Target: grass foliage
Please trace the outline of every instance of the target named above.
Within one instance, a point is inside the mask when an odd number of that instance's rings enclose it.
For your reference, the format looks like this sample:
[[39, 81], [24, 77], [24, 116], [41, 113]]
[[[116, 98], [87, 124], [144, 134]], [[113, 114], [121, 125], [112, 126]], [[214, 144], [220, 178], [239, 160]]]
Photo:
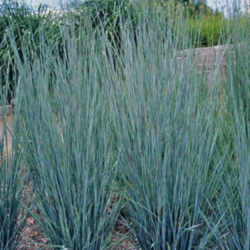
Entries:
[[[171, 249], [250, 249], [250, 198], [249, 143], [250, 101], [249, 36], [235, 24], [234, 33], [230, 38], [235, 52], [228, 56], [226, 76], [222, 87], [215, 76], [208, 84], [205, 72], [201, 72], [194, 66], [192, 53], [180, 60], [178, 50], [188, 48], [192, 43], [192, 38], [182, 16], [175, 22], [169, 22], [161, 11], [154, 13], [141, 6], [142, 14], [138, 16], [136, 29], [133, 23], [133, 15], [124, 20], [118, 14], [119, 46], [114, 46], [114, 40], [107, 31], [105, 24], [100, 18], [98, 30], [93, 24], [93, 12], [84, 16], [67, 14], [67, 22], [56, 26], [60, 41], [53, 46], [40, 36], [47, 26], [44, 22], [39, 27], [39, 53], [32, 57], [25, 40], [16, 41], [12, 31], [6, 33], [18, 73], [15, 106], [16, 119], [14, 128], [13, 155], [6, 157], [12, 161], [1, 161], [0, 249], [15, 249], [20, 243], [20, 233], [25, 221], [25, 213], [29, 213], [40, 227], [51, 248], [77, 250], [117, 248], [116, 242], [112, 242], [112, 233], [122, 214], [125, 225], [137, 240], [138, 249], [166, 250]], [[32, 194], [27, 197], [29, 206], [21, 202], [23, 183], [31, 188]], [[2, 91], [3, 100], [7, 98], [8, 91]], [[4, 86], [10, 86], [10, 79], [6, 78]], [[30, 33], [31, 38], [35, 38], [37, 34]]]
[[[109, 241], [118, 213], [118, 204], [114, 205], [111, 212], [110, 208], [112, 204], [112, 184], [117, 171], [114, 167], [114, 158], [111, 145], [112, 141], [111, 131], [109, 131], [109, 118], [107, 110], [107, 96], [106, 89], [102, 87], [105, 83], [101, 77], [104, 73], [101, 65], [108, 64], [100, 53], [97, 59], [96, 54], [99, 45], [94, 36], [90, 33], [78, 41], [70, 38], [65, 30], [65, 41], [70, 52], [67, 64], [59, 59], [50, 58], [50, 49], [47, 50], [47, 54], [43, 54], [43, 61], [40, 57], [33, 65], [32, 70], [24, 65], [20, 65], [20, 71], [24, 73], [20, 78], [20, 95], [22, 99], [22, 112], [24, 119], [26, 139], [27, 143], [25, 149], [27, 153], [26, 160], [31, 170], [35, 196], [34, 209], [39, 209], [39, 215], [35, 215], [37, 221], [44, 233], [49, 239], [52, 246], [59, 248], [63, 246], [68, 249], [104, 249]], [[54, 93], [49, 92], [49, 84], [50, 70], [48, 66], [52, 64], [56, 67], [53, 85]], [[79, 53], [83, 53], [82, 44], [87, 48], [89, 59], [85, 61], [85, 57], [79, 57]]]
[[25, 211], [23, 201], [24, 193], [23, 195], [24, 187], [24, 183], [25, 173], [22, 173], [22, 169], [21, 165], [22, 161], [22, 151], [18, 145], [20, 145], [20, 138], [18, 129], [16, 129], [15, 122], [13, 126], [14, 128], [12, 132], [16, 135], [13, 139], [12, 144], [12, 152], [9, 152], [6, 148], [10, 147], [9, 143], [11, 143], [8, 139], [7, 135], [9, 132], [7, 126], [5, 116], [7, 110], [3, 109], [2, 110], [1, 116], [3, 120], [3, 128], [1, 136], [0, 145], [0, 250], [15, 250], [20, 245], [21, 241], [21, 235], [26, 222], [27, 211]]
[[[0, 86], [3, 88], [8, 89], [8, 101], [15, 97], [15, 91], [18, 79], [17, 61], [15, 61], [14, 53], [18, 53], [20, 61], [24, 64], [24, 55], [30, 58], [32, 64], [32, 59], [42, 53], [40, 45], [43, 44], [54, 47], [58, 45], [60, 35], [58, 27], [59, 25], [52, 21], [54, 16], [52, 12], [48, 11], [45, 7], [40, 6], [38, 13], [25, 6], [14, 2], [12, 5], [3, 6], [0, 15], [0, 28], [2, 35], [0, 39]], [[11, 45], [14, 41], [16, 45], [16, 52]]]
[[237, 171], [234, 169], [231, 188], [228, 189], [227, 200], [227, 207], [231, 220], [231, 226], [226, 226], [232, 233], [233, 237], [231, 237], [228, 246], [231, 246], [235, 249], [248, 249], [250, 246], [250, 221], [249, 217], [250, 213], [250, 198], [249, 194], [250, 190], [250, 173], [249, 168], [250, 160], [249, 156], [250, 136], [249, 132], [250, 120], [249, 112], [250, 104], [249, 100], [250, 96], [250, 68], [248, 63], [250, 54], [249, 45], [250, 38], [248, 33], [243, 32], [239, 29], [235, 37], [237, 38], [235, 42], [235, 54], [230, 56], [228, 60], [228, 83], [225, 87], [228, 97], [227, 101], [228, 109], [231, 115], [232, 125], [232, 129], [234, 133], [233, 139], [235, 150], [236, 159], [235, 162], [230, 162], [231, 165], [236, 167]]

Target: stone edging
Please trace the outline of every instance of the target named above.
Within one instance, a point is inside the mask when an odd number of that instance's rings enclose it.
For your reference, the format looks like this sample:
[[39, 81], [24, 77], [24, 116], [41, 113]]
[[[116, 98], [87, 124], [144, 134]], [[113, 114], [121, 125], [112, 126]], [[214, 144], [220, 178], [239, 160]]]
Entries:
[[[196, 69], [200, 72], [204, 72], [207, 76], [207, 78], [209, 82], [211, 81], [213, 77], [215, 72], [217, 73], [216, 77], [224, 78], [226, 73], [227, 60], [227, 56], [231, 56], [234, 61], [235, 57], [235, 46], [230, 44], [226, 45], [219, 45], [211, 47], [197, 48], [186, 49], [181, 51], [176, 52], [177, 60], [182, 60], [189, 57], [190, 55], [193, 59], [193, 63], [196, 67]], [[243, 47], [248, 44], [240, 44], [236, 46]]]

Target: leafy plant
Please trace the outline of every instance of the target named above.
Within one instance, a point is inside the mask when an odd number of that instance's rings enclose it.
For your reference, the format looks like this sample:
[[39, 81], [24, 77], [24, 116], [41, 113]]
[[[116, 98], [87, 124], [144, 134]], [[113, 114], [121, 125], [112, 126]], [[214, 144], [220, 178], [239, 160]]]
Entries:
[[181, 14], [186, 18], [192, 18], [209, 15], [212, 15], [213, 13], [212, 9], [209, 7], [204, 3], [200, 1], [199, 2], [195, 4], [194, 1], [186, 0], [182, 1], [182, 0], [173, 1], [165, 0], [159, 0], [159, 1], [165, 10], [168, 17], [169, 13], [170, 15], [169, 8], [174, 12], [178, 12], [176, 13]]
[[197, 45], [195, 46], [208, 47], [214, 46], [220, 44], [221, 44], [229, 38], [231, 33], [230, 28], [230, 22], [226, 20], [223, 16], [214, 14], [212, 15], [204, 16], [193, 19], [189, 19], [188, 22], [193, 36], [199, 37], [199, 40]]

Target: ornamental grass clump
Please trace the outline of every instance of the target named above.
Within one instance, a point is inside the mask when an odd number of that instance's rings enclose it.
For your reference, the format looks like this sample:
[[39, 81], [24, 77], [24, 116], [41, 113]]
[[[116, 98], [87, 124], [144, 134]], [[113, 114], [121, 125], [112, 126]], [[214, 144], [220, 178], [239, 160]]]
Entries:
[[[120, 81], [112, 96], [114, 125], [116, 133], [118, 153], [119, 177], [120, 186], [124, 193], [125, 204], [124, 213], [127, 220], [128, 226], [136, 238], [141, 249], [200, 249], [217, 247], [223, 232], [220, 223], [223, 213], [216, 215], [215, 210], [218, 199], [222, 189], [223, 175], [227, 170], [227, 166], [223, 169], [225, 155], [217, 155], [217, 148], [218, 133], [220, 129], [217, 119], [217, 106], [218, 96], [216, 85], [207, 87], [205, 77], [197, 73], [192, 62], [192, 55], [188, 56], [180, 61], [176, 57], [175, 51], [178, 46], [170, 36], [162, 44], [163, 36], [161, 23], [151, 22], [141, 26], [137, 34], [137, 45], [131, 38], [130, 31], [124, 32], [123, 46], [124, 52], [122, 60], [124, 67], [124, 76]], [[188, 38], [183, 43], [183, 47], [189, 43]]]
[[146, 9], [139, 17], [136, 29], [130, 21], [119, 23], [120, 44], [117, 48], [101, 23], [97, 30], [93, 25], [91, 16], [81, 17], [81, 22], [72, 15], [61, 17], [67, 22], [59, 27], [62, 42], [53, 47], [41, 39], [39, 46], [41, 53], [31, 59], [24, 43], [21, 47], [23, 56], [21, 57], [12, 32], [8, 33], [19, 74], [16, 98], [17, 125], [19, 138], [18, 145], [22, 152], [29, 183], [33, 193], [29, 198], [32, 206], [25, 208], [33, 217], [48, 240], [48, 247], [59, 249], [86, 250], [109, 249], [113, 230], [121, 208], [126, 226], [138, 244], [138, 249], [166, 250], [171, 249], [249, 249], [250, 218], [249, 213], [249, 69], [249, 37], [239, 30], [228, 41], [243, 37], [234, 44], [236, 53], [231, 53], [227, 62], [227, 75], [224, 80], [225, 85], [219, 86], [218, 74], [220, 58], [216, 62], [215, 71], [208, 83], [204, 67], [195, 67], [193, 50], [180, 52], [192, 45], [192, 38], [182, 16], [175, 23], [165, 19], [160, 10], [156, 13]]
[[[65, 49], [68, 53], [67, 61], [59, 57], [51, 57], [51, 47], [45, 47], [42, 55], [32, 62], [32, 70], [28, 61], [23, 64], [20, 63], [18, 68], [20, 73], [18, 95], [21, 105], [22, 120], [24, 135], [25, 162], [30, 173], [34, 195], [32, 202], [31, 212], [51, 247], [77, 250], [106, 249], [110, 241], [112, 231], [118, 215], [119, 202], [113, 203], [113, 193], [112, 186], [116, 175], [115, 162], [112, 150], [112, 138], [110, 129], [110, 121], [107, 108], [109, 88], [104, 88], [107, 78], [107, 68], [108, 63], [106, 57], [103, 53], [102, 37], [96, 41], [95, 35], [91, 28], [77, 37], [73, 37], [65, 27], [63, 33], [63, 38]], [[55, 73], [52, 81], [53, 91], [50, 87], [51, 82], [50, 72], [52, 66]]]
[[18, 145], [20, 142], [18, 134], [18, 131], [15, 127], [15, 120], [13, 123], [13, 128], [12, 132], [18, 136], [13, 137], [12, 140], [11, 151], [7, 151], [9, 141], [8, 137], [13, 135], [8, 131], [6, 120], [4, 117], [6, 113], [6, 109], [2, 106], [0, 117], [1, 115], [1, 124], [0, 155], [0, 250], [16, 250], [21, 244], [21, 238], [24, 226], [25, 226], [27, 212], [24, 209], [23, 199], [24, 183], [24, 174], [22, 174], [22, 152]]
[[233, 133], [234, 156], [234, 160], [229, 163], [231, 166], [231, 173], [225, 181], [225, 194], [221, 197], [224, 199], [227, 206], [228, 216], [223, 219], [224, 226], [228, 232], [225, 236], [225, 247], [235, 249], [249, 249], [250, 245], [250, 173], [249, 169], [250, 161], [250, 112], [250, 69], [249, 65], [250, 55], [250, 48], [249, 44], [250, 39], [249, 34], [241, 31], [239, 22], [238, 27], [235, 33], [233, 50], [235, 51], [228, 59], [227, 65], [228, 79], [225, 85], [225, 89], [227, 94], [227, 109], [229, 114], [230, 114]]

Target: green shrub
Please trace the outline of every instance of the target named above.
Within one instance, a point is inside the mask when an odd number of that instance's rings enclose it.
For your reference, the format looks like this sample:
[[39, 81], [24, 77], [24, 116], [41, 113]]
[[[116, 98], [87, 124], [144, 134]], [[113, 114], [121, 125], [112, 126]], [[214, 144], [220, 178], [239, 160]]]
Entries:
[[188, 18], [192, 18], [200, 16], [212, 15], [213, 13], [212, 9], [210, 8], [205, 4], [201, 2], [197, 3], [199, 4], [194, 4], [193, 1], [175, 1], [163, 0], [158, 2], [160, 2], [160, 3], [163, 7], [165, 11], [166, 15], [167, 18], [169, 14], [174, 13], [178, 13], [179, 15], [183, 15], [183, 17]]
[[[223, 15], [218, 13], [213, 13], [213, 11], [203, 3], [196, 5], [187, 1], [188, 2], [183, 3], [176, 1], [171, 2], [167, 1], [162, 1], [161, 5], [167, 21], [167, 23], [172, 23], [173, 30], [171, 32], [174, 34], [183, 29], [183, 32], [179, 32], [177, 35], [180, 44], [188, 36], [192, 37], [192, 43], [188, 45], [192, 47], [208, 46], [217, 45], [222, 39], [226, 39], [225, 34], [227, 30], [227, 22]], [[176, 37], [176, 33], [174, 36]], [[169, 27], [166, 28], [169, 29]]]
[[229, 38], [230, 34], [230, 26], [229, 28], [230, 23], [222, 16], [213, 14], [215, 15], [204, 16], [196, 18], [190, 19], [188, 19], [188, 23], [191, 31], [192, 36], [198, 38], [198, 44], [195, 46], [208, 47], [216, 45], [221, 44]]

